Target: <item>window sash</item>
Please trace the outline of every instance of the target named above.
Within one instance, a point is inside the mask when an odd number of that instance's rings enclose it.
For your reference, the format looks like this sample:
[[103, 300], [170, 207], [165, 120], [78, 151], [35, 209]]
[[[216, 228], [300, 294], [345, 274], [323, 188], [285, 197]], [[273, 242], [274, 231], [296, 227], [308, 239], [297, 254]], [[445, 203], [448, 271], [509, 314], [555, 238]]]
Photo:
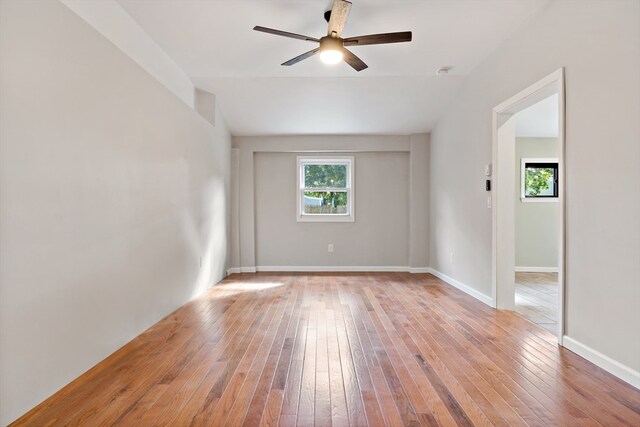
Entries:
[[[316, 188], [302, 188], [300, 191], [300, 200], [301, 200], [299, 208], [300, 212], [299, 211], [300, 216], [309, 217], [319, 216], [332, 217], [347, 216], [351, 216], [351, 208], [352, 204], [351, 199], [351, 189], [339, 188], [341, 189], [329, 188], [324, 188], [320, 189]], [[346, 213], [305, 213], [305, 207], [304, 202], [305, 192], [316, 192], [323, 193], [321, 192], [343, 193], [347, 193]]]
[[302, 191], [313, 192], [346, 192], [350, 191], [350, 188], [340, 187], [305, 187], [301, 188]]
[[[299, 185], [303, 188], [308, 188], [317, 189], [318, 191], [327, 190], [343, 190], [351, 188], [351, 161], [346, 160], [317, 159], [319, 160], [301, 160], [299, 168], [300, 178]], [[304, 187], [305, 181], [305, 167], [314, 165], [334, 165], [345, 166], [346, 182], [345, 187]]]

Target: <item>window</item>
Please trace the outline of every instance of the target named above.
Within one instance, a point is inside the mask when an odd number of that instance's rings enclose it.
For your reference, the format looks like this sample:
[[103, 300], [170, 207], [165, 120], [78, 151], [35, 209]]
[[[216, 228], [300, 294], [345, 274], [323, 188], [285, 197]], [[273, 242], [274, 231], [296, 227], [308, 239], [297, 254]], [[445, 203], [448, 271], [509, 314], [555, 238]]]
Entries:
[[553, 158], [542, 159], [536, 158], [521, 158], [521, 199], [523, 202], [528, 201], [558, 201], [558, 160]]
[[340, 221], [345, 222], [354, 221], [353, 186], [353, 157], [298, 157], [297, 208], [297, 221], [321, 222]]

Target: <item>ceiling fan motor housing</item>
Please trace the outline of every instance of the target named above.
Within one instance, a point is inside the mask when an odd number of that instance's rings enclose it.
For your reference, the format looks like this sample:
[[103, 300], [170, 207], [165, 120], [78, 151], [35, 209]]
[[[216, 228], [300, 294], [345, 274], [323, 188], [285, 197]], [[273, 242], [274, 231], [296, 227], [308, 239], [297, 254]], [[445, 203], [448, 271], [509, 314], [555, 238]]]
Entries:
[[320, 51], [331, 50], [335, 50], [340, 51], [343, 47], [343, 40], [340, 38], [329, 36], [325, 36], [320, 39]]

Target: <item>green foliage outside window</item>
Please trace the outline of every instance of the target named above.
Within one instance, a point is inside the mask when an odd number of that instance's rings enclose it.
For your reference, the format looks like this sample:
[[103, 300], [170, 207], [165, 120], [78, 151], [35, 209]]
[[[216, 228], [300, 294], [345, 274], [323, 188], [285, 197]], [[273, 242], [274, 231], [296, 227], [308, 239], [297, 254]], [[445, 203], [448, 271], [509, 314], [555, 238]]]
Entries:
[[537, 196], [544, 192], [545, 194], [550, 188], [550, 182], [552, 185], [554, 174], [554, 169], [550, 168], [527, 167], [525, 171], [525, 196]]
[[346, 165], [336, 164], [309, 164], [304, 167], [305, 182], [304, 184], [306, 188], [346, 188], [347, 177], [346, 179], [347, 168]]
[[[340, 214], [346, 213], [348, 202], [348, 192], [338, 190], [347, 188], [347, 166], [344, 164], [308, 164], [304, 166], [304, 185], [307, 190], [303, 193], [306, 197], [323, 199], [321, 206], [305, 205], [305, 213]], [[308, 191], [315, 188], [322, 189], [325, 191]], [[335, 189], [339, 191], [326, 191]]]

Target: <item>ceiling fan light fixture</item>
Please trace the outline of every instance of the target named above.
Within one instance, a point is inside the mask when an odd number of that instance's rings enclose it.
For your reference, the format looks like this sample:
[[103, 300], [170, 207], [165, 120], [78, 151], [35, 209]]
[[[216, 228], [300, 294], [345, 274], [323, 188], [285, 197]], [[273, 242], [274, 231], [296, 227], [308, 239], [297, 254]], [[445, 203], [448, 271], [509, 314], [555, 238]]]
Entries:
[[329, 36], [327, 36], [320, 39], [320, 58], [323, 63], [328, 64], [337, 64], [343, 60], [343, 44], [341, 39]]
[[320, 58], [323, 63], [331, 65], [339, 63], [343, 60], [343, 54], [340, 50], [330, 49], [321, 50], [320, 54]]

